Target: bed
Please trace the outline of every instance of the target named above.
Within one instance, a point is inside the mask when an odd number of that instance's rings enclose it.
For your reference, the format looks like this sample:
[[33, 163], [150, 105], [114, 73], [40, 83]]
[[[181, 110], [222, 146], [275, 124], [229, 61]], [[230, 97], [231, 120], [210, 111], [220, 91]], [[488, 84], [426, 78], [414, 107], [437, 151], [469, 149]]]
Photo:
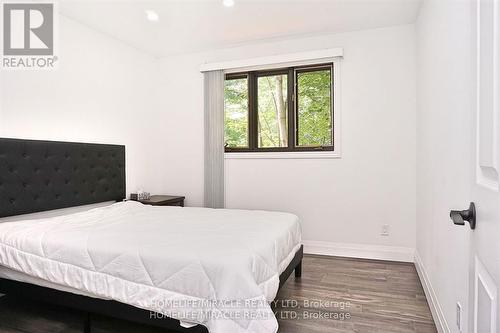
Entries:
[[125, 201], [125, 146], [5, 139], [0, 139], [0, 217], [10, 216], [102, 202], [114, 202], [106, 206], [50, 218], [28, 218], [0, 224], [0, 293], [39, 299], [89, 312], [84, 331], [90, 332], [90, 313], [97, 313], [183, 332], [248, 332], [275, 333], [279, 327], [270, 305], [278, 291], [294, 270], [297, 277], [301, 274], [302, 248], [299, 220], [294, 214], [275, 212], [220, 209], [145, 206], [137, 202]]

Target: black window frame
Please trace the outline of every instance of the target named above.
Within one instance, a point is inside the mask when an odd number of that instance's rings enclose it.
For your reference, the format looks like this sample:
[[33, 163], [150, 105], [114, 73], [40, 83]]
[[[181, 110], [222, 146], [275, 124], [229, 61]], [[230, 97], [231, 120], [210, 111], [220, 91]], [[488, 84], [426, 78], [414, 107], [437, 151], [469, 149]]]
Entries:
[[[322, 151], [335, 151], [335, 131], [334, 82], [334, 63], [323, 63], [312, 65], [298, 66], [268, 70], [263, 70], [232, 73], [225, 74], [225, 80], [238, 79], [247, 78], [248, 90], [248, 143], [249, 147], [233, 147], [225, 146], [225, 153], [268, 152], [299, 152]], [[332, 121], [331, 138], [332, 146], [298, 146], [298, 88], [297, 79], [299, 73], [318, 71], [329, 68], [331, 77], [331, 117]], [[286, 74], [287, 76], [288, 137], [288, 147], [258, 147], [258, 77], [275, 75]]]

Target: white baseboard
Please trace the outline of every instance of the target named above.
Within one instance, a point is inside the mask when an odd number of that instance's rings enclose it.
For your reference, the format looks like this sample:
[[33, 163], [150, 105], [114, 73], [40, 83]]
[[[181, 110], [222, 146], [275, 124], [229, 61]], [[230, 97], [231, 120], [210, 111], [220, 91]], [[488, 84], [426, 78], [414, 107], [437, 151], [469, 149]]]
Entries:
[[304, 247], [304, 253], [311, 254], [334, 256], [357, 258], [394, 261], [409, 262], [413, 262], [414, 260], [415, 251], [413, 248], [388, 246], [356, 244], [340, 243], [335, 243], [320, 241], [307, 241], [303, 241]]
[[437, 329], [439, 333], [450, 333], [451, 331], [449, 327], [439, 302], [436, 294], [431, 284], [431, 283], [421, 259], [417, 251], [416, 250], [414, 260], [416, 269], [423, 287], [434, 321]]

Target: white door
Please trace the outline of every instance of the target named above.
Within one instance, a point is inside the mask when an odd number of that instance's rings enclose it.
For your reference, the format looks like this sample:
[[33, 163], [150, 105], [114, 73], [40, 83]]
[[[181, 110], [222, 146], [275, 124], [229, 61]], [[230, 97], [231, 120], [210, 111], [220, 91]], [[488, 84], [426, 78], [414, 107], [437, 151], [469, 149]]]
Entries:
[[500, 333], [500, 326], [498, 322], [500, 315], [498, 303], [498, 287], [500, 287], [500, 0], [476, 0], [477, 76], [477, 100], [475, 132], [475, 176], [471, 185], [471, 201], [475, 202], [477, 214], [477, 224], [475, 230], [471, 231], [469, 295], [471, 314], [469, 331], [477, 333]]

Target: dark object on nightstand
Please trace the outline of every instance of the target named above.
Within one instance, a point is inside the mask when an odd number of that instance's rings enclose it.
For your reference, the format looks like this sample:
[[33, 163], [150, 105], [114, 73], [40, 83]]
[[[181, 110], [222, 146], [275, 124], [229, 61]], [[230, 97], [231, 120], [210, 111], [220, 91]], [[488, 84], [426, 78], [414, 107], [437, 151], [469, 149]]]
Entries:
[[184, 203], [185, 197], [183, 196], [178, 196], [158, 195], [154, 195], [148, 200], [142, 200], [138, 201], [140, 202], [147, 205], [158, 206], [179, 206], [184, 207]]

